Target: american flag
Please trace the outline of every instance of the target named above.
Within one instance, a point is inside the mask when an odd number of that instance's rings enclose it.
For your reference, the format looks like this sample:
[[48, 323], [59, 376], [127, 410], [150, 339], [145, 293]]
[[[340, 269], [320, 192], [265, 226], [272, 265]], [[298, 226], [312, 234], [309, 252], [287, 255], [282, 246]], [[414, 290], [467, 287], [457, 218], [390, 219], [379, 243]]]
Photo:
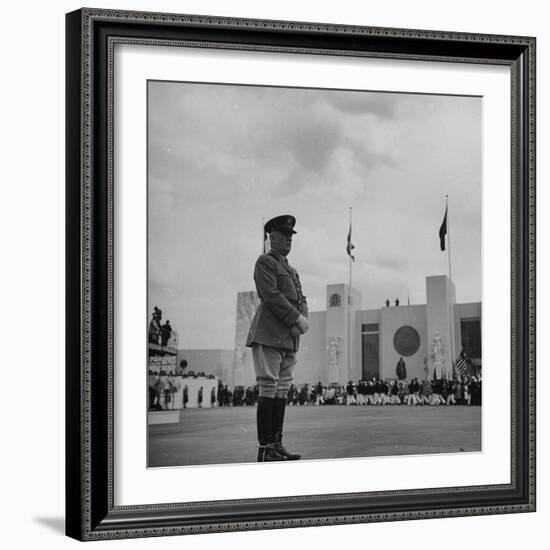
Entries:
[[456, 368], [462, 377], [468, 378], [471, 377], [471, 364], [464, 351], [461, 351], [455, 362]]

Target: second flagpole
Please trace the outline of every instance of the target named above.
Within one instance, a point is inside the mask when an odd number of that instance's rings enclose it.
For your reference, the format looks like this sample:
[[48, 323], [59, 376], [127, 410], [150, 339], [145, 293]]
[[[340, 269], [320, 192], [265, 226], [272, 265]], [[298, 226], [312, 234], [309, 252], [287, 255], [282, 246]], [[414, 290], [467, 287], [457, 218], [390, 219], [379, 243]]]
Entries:
[[[452, 294], [451, 296], [451, 302], [449, 308], [449, 329], [451, 360], [451, 375], [454, 380], [456, 377], [455, 364], [456, 354], [454, 338], [454, 310], [452, 302]], [[453, 283], [452, 276], [451, 249], [450, 215], [448, 204], [448, 195], [446, 195], [447, 231], [448, 253], [449, 277], [451, 288]]]
[[348, 362], [347, 368], [348, 374], [346, 384], [351, 378], [351, 356], [352, 352], [351, 347], [351, 317], [352, 295], [352, 270], [351, 239], [352, 215], [352, 207], [349, 207], [349, 214], [350, 218], [349, 225], [349, 229], [350, 237], [349, 242], [350, 250], [348, 255], [349, 257], [349, 283], [348, 306], [347, 333], [347, 354]]

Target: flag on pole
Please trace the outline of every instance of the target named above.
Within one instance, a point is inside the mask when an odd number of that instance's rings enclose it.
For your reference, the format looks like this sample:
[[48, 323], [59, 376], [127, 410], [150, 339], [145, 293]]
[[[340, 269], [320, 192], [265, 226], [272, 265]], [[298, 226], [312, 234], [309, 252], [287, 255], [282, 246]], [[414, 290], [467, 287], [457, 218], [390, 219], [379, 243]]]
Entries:
[[346, 251], [347, 249], [347, 253], [351, 258], [353, 262], [355, 259], [354, 255], [351, 254], [351, 251], [356, 247], [352, 244], [351, 240], [351, 236], [352, 232], [351, 221], [350, 224], [347, 240], [347, 244]]
[[461, 377], [468, 378], [472, 376], [472, 371], [471, 364], [466, 354], [462, 350], [456, 360], [456, 370], [460, 373]]
[[439, 230], [440, 246], [441, 251], [445, 251], [445, 237], [447, 234], [447, 206], [445, 212], [445, 213], [443, 221]]

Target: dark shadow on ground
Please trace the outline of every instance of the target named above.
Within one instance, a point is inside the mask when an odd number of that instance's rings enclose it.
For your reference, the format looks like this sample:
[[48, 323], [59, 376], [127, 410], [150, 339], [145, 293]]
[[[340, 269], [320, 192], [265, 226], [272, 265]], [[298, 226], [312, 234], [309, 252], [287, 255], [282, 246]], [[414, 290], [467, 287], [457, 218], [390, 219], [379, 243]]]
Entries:
[[40, 524], [61, 535], [65, 535], [65, 519], [62, 517], [34, 517], [35, 522]]

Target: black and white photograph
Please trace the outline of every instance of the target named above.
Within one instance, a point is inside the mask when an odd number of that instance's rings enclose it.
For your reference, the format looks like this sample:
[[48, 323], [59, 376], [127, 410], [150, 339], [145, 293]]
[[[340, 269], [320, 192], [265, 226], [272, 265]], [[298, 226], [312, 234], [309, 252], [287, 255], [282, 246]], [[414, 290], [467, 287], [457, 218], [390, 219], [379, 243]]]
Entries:
[[[80, 541], [206, 535], [203, 540], [233, 531], [263, 531], [279, 545], [295, 545], [302, 530], [312, 546], [338, 546], [349, 536], [344, 531], [360, 524], [369, 545], [440, 543], [460, 548], [504, 528], [496, 540], [515, 541], [520, 516], [537, 509], [536, 443], [536, 123], [536, 26], [518, 13], [507, 27], [478, 5], [449, 19], [404, 4], [383, 18], [375, 4], [356, 19], [339, 6], [316, 21], [314, 11], [269, 13], [263, 4], [236, 14], [233, 6], [205, 12], [98, 8], [76, 8], [66, 14], [66, 168], [65, 533]], [[424, 521], [440, 518], [427, 537]], [[337, 525], [343, 530], [330, 540], [323, 535]], [[296, 528], [285, 540], [274, 534]], [[502, 522], [492, 519], [501, 514], [516, 515]]]
[[483, 452], [482, 260], [482, 120], [483, 98], [478, 96], [406, 93], [377, 89], [353, 90], [153, 80], [147, 81], [147, 307], [143, 320], [147, 336], [147, 357], [142, 360], [147, 389], [147, 468]]
[[4, 393], [2, 422], [2, 547], [7, 549], [70, 550], [102, 547], [117, 550], [272, 550], [339, 550], [348, 545], [380, 549], [424, 550], [432, 545], [451, 550], [543, 548], [550, 515], [550, 476], [544, 473], [550, 450], [549, 349], [543, 344], [550, 325], [550, 221], [550, 164], [544, 152], [549, 141], [550, 31], [547, 5], [537, 0], [498, 3], [467, 0], [448, 6], [434, 0], [378, 2], [320, 2], [227, 0], [66, 0], [55, 2], [4, 3], [2, 102], [4, 145], [1, 211]]

